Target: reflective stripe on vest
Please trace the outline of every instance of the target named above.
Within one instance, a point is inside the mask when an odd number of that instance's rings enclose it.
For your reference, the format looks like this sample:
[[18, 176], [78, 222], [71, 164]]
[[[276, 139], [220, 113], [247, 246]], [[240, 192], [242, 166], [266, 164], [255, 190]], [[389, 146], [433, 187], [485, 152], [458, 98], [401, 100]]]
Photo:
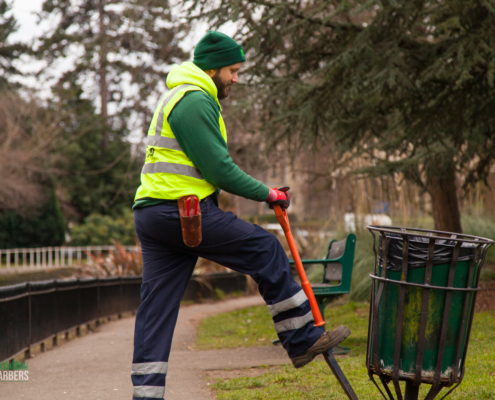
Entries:
[[[156, 126], [155, 129], [155, 136], [156, 134], [156, 128], [160, 128], [159, 133], [162, 130], [164, 121], [164, 109], [166, 105], [173, 97], [179, 90], [187, 88], [198, 88], [197, 86], [193, 85], [180, 85], [170, 91], [170, 92], [162, 102], [162, 106], [159, 113]], [[179, 146], [179, 150], [183, 151], [181, 150]]]
[[182, 150], [179, 144], [176, 139], [167, 137], [160, 136], [158, 137], [152, 136], [148, 136], [147, 146], [151, 146], [160, 147], [176, 150], [182, 151]]
[[[194, 164], [183, 151], [175, 137], [168, 123], [168, 117], [175, 105], [189, 91], [206, 91], [195, 85], [186, 84], [175, 87], [160, 100], [156, 109], [148, 132], [146, 158], [141, 174], [141, 184], [136, 194], [135, 200], [146, 198], [169, 199], [177, 199], [183, 196], [193, 194], [202, 199], [213, 193], [217, 188], [208, 182]], [[219, 128], [226, 142], [226, 129], [221, 115], [219, 115]]]
[[166, 162], [158, 162], [150, 164], [144, 164], [141, 174], [147, 174], [164, 173], [177, 174], [192, 177], [198, 179], [204, 179], [201, 173], [197, 168], [186, 165], [178, 164], [174, 164]]

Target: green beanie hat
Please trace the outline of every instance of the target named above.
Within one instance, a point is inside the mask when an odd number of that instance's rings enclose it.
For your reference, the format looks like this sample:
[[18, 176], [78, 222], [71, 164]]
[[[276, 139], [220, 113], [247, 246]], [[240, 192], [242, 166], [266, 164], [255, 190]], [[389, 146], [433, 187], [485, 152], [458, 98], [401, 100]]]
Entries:
[[208, 31], [201, 39], [195, 47], [193, 63], [203, 70], [207, 70], [220, 68], [242, 62], [246, 61], [241, 45], [238, 45], [233, 39], [226, 35], [215, 31]]

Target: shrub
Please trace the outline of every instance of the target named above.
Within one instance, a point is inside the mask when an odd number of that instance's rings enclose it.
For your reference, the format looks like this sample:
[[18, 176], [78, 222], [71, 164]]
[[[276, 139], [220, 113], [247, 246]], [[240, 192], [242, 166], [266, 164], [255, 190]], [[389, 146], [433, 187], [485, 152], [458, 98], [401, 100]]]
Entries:
[[131, 251], [125, 249], [121, 244], [116, 241], [112, 241], [115, 246], [115, 250], [107, 252], [109, 254], [99, 254], [95, 255], [91, 254], [92, 263], [88, 264], [79, 264], [78, 275], [81, 276], [102, 277], [119, 276], [132, 276], [141, 275], [143, 267], [141, 247], [138, 245], [134, 246]]
[[70, 227], [70, 245], [74, 246], [111, 245], [115, 240], [123, 245], [131, 245], [135, 244], [137, 238], [134, 228], [134, 224], [132, 211], [124, 211], [123, 216], [115, 217], [111, 217], [107, 215], [92, 214], [85, 218], [82, 224]]
[[0, 211], [0, 248], [23, 248], [53, 246], [59, 246], [64, 243], [66, 230], [64, 218], [57, 201], [54, 189], [46, 188], [46, 202], [38, 209], [23, 215], [15, 211]]

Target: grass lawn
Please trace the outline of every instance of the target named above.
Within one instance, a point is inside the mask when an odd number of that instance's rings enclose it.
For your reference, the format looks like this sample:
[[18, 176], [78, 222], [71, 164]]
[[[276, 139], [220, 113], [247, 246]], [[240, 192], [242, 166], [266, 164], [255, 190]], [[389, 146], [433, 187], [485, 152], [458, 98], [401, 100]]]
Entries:
[[[216, 379], [210, 387], [214, 389], [219, 400], [277, 400], [344, 399], [345, 395], [324, 361], [315, 361], [303, 368], [296, 371], [290, 364], [274, 370], [266, 367], [266, 373], [258, 376], [227, 379]], [[214, 316], [205, 319], [199, 328], [196, 348], [203, 349], [247, 347], [270, 345], [276, 335], [271, 322], [271, 316], [265, 306], [260, 306]], [[467, 360], [465, 377], [462, 383], [449, 399], [495, 399], [495, 312], [486, 312], [475, 315]], [[324, 312], [329, 330], [343, 323], [352, 330], [352, 334], [342, 345], [353, 349], [348, 357], [337, 359], [359, 398], [367, 400], [382, 399], [377, 390], [367, 376], [365, 361], [369, 305], [365, 303], [351, 303], [330, 307]], [[424, 398], [429, 387], [425, 384], [419, 398]]]

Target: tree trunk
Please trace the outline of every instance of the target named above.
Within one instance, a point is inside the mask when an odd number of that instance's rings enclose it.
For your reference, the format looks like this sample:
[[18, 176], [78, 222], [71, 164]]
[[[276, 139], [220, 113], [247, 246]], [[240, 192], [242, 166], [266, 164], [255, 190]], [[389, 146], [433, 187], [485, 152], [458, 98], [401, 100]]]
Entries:
[[102, 142], [102, 148], [107, 148], [109, 141], [108, 118], [108, 112], [107, 108], [108, 100], [107, 71], [107, 57], [106, 40], [105, 35], [106, 31], [104, 23], [104, 7], [103, 0], [98, 0], [99, 20], [100, 51], [99, 79], [101, 104], [101, 114], [104, 119], [104, 136]]
[[431, 177], [428, 187], [428, 192], [430, 193], [432, 201], [432, 208], [434, 220], [435, 230], [447, 231], [448, 232], [462, 233], [462, 229], [460, 211], [460, 203], [458, 194], [455, 170], [453, 166], [443, 170], [441, 175], [435, 175]]

